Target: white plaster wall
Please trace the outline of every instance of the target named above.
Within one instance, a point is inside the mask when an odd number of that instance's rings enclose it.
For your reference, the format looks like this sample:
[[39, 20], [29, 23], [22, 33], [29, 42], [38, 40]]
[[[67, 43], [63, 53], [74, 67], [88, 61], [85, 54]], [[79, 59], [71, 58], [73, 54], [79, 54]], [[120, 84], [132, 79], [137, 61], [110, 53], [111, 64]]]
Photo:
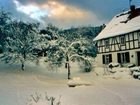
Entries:
[[118, 53], [114, 52], [112, 54], [112, 62], [117, 63], [118, 62], [117, 58], [117, 54]]
[[102, 54], [98, 54], [96, 58], [97, 67], [98, 66], [102, 66], [103, 65], [102, 62], [103, 62], [102, 59]]
[[98, 54], [96, 58], [97, 66], [103, 66], [103, 65], [102, 61], [103, 63], [102, 59], [102, 55], [111, 54], [112, 54], [112, 62], [117, 63], [118, 62], [117, 57], [117, 53], [120, 53], [129, 52], [130, 59], [130, 63], [136, 64], [137, 66], [137, 59], [138, 61], [137, 56], [137, 52], [139, 51], [140, 53], [140, 49], [135, 49], [137, 50], [130, 50], [126, 51], [114, 52], [110, 53]]
[[[131, 56], [131, 62], [133, 63], [134, 62], [137, 66], [138, 63], [137, 52], [140, 52], [140, 49], [136, 49], [129, 52], [132, 52], [130, 53], [134, 55], [133, 59]], [[140, 59], [139, 58], [139, 60], [140, 60]]]
[[[130, 63], [133, 63], [137, 65], [137, 60], [138, 62], [137, 56], [137, 52], [140, 51], [140, 48], [138, 49], [133, 49], [134, 48], [133, 46], [133, 42], [130, 42], [130, 48], [131, 48], [134, 50], [121, 51], [117, 52], [114, 52], [108, 53], [98, 54], [97, 57], [97, 63], [99, 66], [103, 66], [102, 61], [103, 63], [102, 59], [102, 55], [108, 54], [112, 54], [112, 62], [117, 62], [118, 61], [117, 58], [117, 53], [129, 52], [130, 56]], [[126, 37], [126, 41], [129, 41], [128, 40], [130, 37], [130, 40], [133, 40], [133, 35], [134, 33], [134, 40], [137, 39], [138, 39], [137, 32], [134, 32], [133, 34], [131, 33], [129, 34], [129, 38], [128, 39], [128, 34], [124, 37]], [[138, 41], [136, 41], [134, 43], [136, 48], [137, 46], [138, 48]], [[129, 49], [129, 43], [127, 42], [126, 45], [126, 49]], [[119, 51], [118, 46], [119, 45], [115, 45], [117, 51], [118, 49]], [[122, 46], [121, 48], [122, 50], [125, 49], [125, 46]], [[120, 36], [116, 37], [118, 42], [119, 42], [119, 37]], [[113, 52], [115, 50], [113, 45], [112, 50]], [[110, 42], [112, 42], [112, 38], [110, 38]], [[104, 47], [103, 49], [103, 53], [105, 51]], [[104, 39], [103, 41], [103, 46], [104, 44]], [[107, 49], [106, 49], [106, 52], [109, 50]]]
[[137, 64], [137, 56], [135, 50], [131, 50], [130, 52], [129, 50], [130, 58], [130, 63]]

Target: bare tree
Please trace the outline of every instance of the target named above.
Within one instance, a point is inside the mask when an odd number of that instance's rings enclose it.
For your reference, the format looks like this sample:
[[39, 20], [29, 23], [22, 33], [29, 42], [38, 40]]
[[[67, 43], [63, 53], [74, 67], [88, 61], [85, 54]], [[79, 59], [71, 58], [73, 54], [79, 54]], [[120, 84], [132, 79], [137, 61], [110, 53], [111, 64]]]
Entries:
[[0, 58], [7, 63], [19, 63], [20, 61], [21, 65], [21, 69], [24, 70], [25, 70], [25, 62], [28, 60], [35, 60], [37, 56], [34, 53], [33, 55], [34, 51], [33, 53], [34, 48], [36, 48], [38, 40], [38, 24], [25, 23], [21, 21], [20, 22], [14, 21], [9, 25], [9, 34], [10, 34], [6, 39], [5, 47], [5, 51], [2, 57]]

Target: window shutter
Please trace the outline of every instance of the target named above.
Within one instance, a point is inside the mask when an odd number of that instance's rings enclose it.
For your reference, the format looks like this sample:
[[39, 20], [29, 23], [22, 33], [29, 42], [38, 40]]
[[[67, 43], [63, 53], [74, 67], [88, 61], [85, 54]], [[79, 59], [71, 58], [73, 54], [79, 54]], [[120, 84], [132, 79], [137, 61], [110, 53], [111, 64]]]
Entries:
[[117, 55], [118, 63], [121, 63], [121, 56], [119, 52]]
[[129, 52], [126, 52], [125, 54], [126, 62], [129, 63], [130, 61]]
[[105, 55], [103, 55], [102, 58], [103, 64], [105, 64]]
[[112, 62], [112, 54], [109, 54], [109, 63]]

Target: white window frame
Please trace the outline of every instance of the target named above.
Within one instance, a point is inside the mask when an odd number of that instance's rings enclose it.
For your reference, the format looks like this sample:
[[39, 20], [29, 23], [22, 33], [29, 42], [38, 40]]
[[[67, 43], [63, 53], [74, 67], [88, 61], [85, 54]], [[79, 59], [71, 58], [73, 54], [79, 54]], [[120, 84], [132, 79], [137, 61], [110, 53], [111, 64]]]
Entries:
[[109, 64], [109, 55], [105, 55], [105, 64]]
[[120, 39], [120, 44], [123, 45], [125, 44], [126, 40], [125, 41], [125, 36], [121, 36]]
[[125, 53], [120, 53], [121, 59], [121, 63], [126, 63], [126, 60]]

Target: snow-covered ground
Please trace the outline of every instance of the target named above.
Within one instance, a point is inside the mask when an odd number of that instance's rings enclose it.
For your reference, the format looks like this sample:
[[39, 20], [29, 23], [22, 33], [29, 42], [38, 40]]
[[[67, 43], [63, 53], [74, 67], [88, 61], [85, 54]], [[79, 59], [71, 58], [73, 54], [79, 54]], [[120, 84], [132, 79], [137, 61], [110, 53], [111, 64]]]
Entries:
[[[95, 72], [87, 73], [83, 73], [76, 70], [77, 66], [72, 67], [72, 77], [79, 81], [86, 81], [90, 82], [90, 85], [86, 86], [77, 86], [73, 88], [72, 87], [68, 87], [67, 72], [66, 70], [62, 68], [58, 71], [54, 71], [48, 70], [50, 68], [47, 66], [36, 66], [32, 64], [31, 64], [27, 66], [25, 71], [21, 71], [19, 65], [10, 65], [0, 64], [0, 105], [30, 105], [26, 103], [29, 101], [30, 95], [34, 94], [37, 92], [41, 94], [42, 95], [42, 99], [43, 101], [43, 95], [47, 92], [49, 96], [53, 96], [57, 99], [59, 99], [60, 94], [61, 96], [61, 105], [140, 105], [140, 84], [139, 80], [132, 79], [131, 77], [127, 78], [115, 78], [114, 79], [114, 75], [119, 75], [121, 74], [116, 74], [103, 76], [101, 72], [105, 69], [103, 68], [96, 67], [96, 74]], [[124, 67], [120, 69], [116, 69], [118, 70], [122, 73], [120, 77], [124, 77], [125, 73], [127, 76], [127, 71]], [[37, 103], [32, 105], [49, 105], [42, 101]]]

